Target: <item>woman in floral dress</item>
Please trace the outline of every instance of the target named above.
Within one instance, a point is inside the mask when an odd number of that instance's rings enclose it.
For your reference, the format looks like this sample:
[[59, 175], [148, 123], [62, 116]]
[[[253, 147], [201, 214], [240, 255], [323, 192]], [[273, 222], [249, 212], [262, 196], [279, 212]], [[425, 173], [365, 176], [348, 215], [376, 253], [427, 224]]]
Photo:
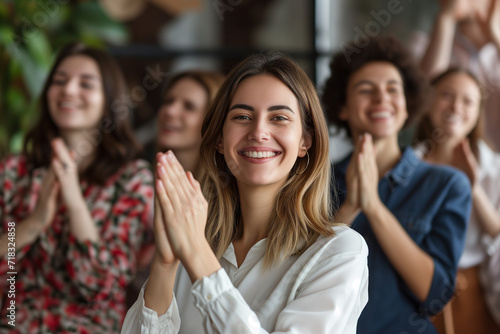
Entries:
[[33, 129], [27, 136], [22, 154], [9, 156], [0, 162], [0, 270], [1, 310], [0, 331], [12, 333], [118, 333], [125, 313], [125, 287], [135, 273], [138, 251], [151, 224], [153, 191], [152, 176], [147, 162], [137, 159], [139, 148], [128, 125], [129, 101], [123, 75], [111, 57], [104, 52], [78, 44], [73, 44], [60, 51], [42, 92], [41, 116]]

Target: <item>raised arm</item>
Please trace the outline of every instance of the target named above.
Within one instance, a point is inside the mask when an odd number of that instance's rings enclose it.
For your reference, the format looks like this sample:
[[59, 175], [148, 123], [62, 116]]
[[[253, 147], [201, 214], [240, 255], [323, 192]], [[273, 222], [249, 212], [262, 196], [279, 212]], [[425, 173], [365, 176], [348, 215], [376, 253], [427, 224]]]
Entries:
[[431, 37], [421, 62], [421, 70], [426, 76], [431, 77], [446, 70], [449, 66], [452, 52], [452, 48], [457, 24], [457, 21], [454, 13], [460, 0], [445, 0], [443, 3], [435, 19]]

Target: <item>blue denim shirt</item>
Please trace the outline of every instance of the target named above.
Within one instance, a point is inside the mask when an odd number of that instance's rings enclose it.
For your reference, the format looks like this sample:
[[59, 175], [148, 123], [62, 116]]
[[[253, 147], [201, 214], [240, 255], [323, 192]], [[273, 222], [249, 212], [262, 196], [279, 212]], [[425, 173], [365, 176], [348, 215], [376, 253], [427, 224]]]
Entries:
[[[368, 264], [369, 270], [369, 300], [358, 321], [358, 334], [379, 334], [437, 333], [427, 316], [438, 313], [450, 299], [453, 293], [458, 262], [464, 247], [466, 230], [471, 204], [471, 191], [469, 179], [461, 172], [449, 167], [435, 166], [419, 160], [412, 148], [406, 148], [399, 163], [379, 181], [378, 190], [381, 200], [394, 215], [414, 242], [434, 259], [434, 273], [430, 290], [427, 299], [423, 302], [419, 301], [396, 271], [380, 246], [365, 215], [361, 212], [353, 222], [352, 228], [364, 236], [369, 248]], [[345, 173], [350, 160], [350, 156], [334, 166], [334, 183], [340, 205], [345, 199], [346, 190]]]

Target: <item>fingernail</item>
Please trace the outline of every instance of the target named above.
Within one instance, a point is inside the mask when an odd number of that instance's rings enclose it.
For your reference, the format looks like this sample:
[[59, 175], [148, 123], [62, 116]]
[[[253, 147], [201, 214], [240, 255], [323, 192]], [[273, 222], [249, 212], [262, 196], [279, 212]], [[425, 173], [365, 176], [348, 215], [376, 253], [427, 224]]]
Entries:
[[165, 154], [162, 154], [160, 158], [160, 160], [164, 163], [168, 162], [167, 161], [167, 159], [165, 155]]
[[167, 158], [168, 160], [172, 160], [173, 158], [173, 154], [171, 150], [170, 150], [165, 154], [167, 154]]

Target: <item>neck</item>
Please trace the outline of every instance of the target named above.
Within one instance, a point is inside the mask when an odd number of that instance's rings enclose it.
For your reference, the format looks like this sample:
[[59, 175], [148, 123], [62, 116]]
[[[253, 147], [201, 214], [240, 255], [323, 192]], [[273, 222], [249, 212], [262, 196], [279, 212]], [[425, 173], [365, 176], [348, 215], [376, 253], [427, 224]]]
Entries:
[[459, 142], [459, 140], [454, 140], [450, 139], [440, 144], [436, 144], [434, 148], [427, 153], [425, 155], [424, 159], [429, 162], [437, 164], [451, 164], [453, 157], [453, 153], [455, 148]]
[[96, 142], [95, 138], [89, 135], [86, 135], [86, 130], [75, 130], [73, 131], [61, 131], [61, 136], [70, 151], [74, 151], [75, 155], [75, 159], [77, 163], [79, 172], [81, 172], [87, 168], [91, 164], [95, 157], [96, 153], [96, 149], [100, 142]]
[[199, 166], [199, 157], [200, 153], [198, 148], [194, 149], [186, 150], [172, 150], [178, 160], [185, 171], [191, 171], [196, 178]]
[[397, 164], [401, 157], [401, 151], [399, 147], [397, 137], [389, 139], [374, 139], [375, 157], [380, 179], [382, 177]]
[[273, 211], [275, 203], [275, 199], [281, 184], [277, 185], [272, 185], [268, 187], [251, 187], [239, 184], [238, 185], [243, 227], [243, 232], [238, 240], [238, 242], [245, 245], [249, 248], [259, 241], [267, 237], [269, 225], [269, 221]]

